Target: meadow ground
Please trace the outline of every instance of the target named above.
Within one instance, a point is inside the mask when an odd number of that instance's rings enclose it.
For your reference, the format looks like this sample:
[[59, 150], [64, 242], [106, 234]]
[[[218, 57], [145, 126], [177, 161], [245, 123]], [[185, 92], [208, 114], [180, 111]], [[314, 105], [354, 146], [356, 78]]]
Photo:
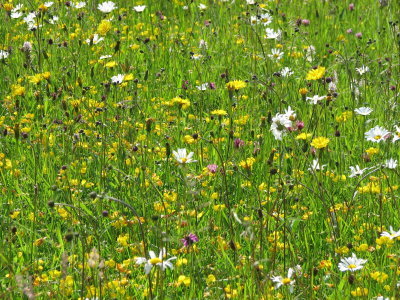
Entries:
[[0, 299], [350, 299], [400, 299], [400, 275], [399, 154], [400, 2], [396, 0], [331, 1], [327, 0], [290, 1], [246, 0], [71, 1], [5, 0], [0, 5], [0, 198]]

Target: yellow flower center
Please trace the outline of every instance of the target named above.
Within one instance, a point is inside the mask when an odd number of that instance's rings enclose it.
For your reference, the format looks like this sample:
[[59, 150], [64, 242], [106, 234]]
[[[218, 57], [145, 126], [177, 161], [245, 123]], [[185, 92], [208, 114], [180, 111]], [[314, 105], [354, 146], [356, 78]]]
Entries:
[[285, 278], [282, 280], [282, 284], [286, 285], [290, 283], [291, 281], [291, 279], [289, 278]]
[[347, 267], [350, 269], [355, 269], [357, 266], [355, 264], [351, 264]]
[[156, 263], [160, 263], [163, 261], [157, 257], [155, 258], [153, 258], [149, 260], [149, 263], [153, 265], [158, 264]]
[[376, 139], [374, 140], [378, 140], [382, 138], [381, 137], [380, 135], [376, 135], [374, 138]]
[[187, 162], [187, 158], [183, 158], [181, 159], [182, 163], [186, 163]]

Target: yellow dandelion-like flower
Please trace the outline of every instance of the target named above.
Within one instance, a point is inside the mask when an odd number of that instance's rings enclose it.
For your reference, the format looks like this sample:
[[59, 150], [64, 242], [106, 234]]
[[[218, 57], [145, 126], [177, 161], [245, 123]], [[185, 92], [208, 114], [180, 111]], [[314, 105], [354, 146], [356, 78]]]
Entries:
[[313, 69], [308, 72], [306, 78], [306, 80], [317, 80], [323, 77], [325, 73], [326, 68], [324, 67], [319, 66], [317, 69]]
[[327, 147], [330, 141], [328, 138], [322, 137], [317, 137], [312, 140], [311, 145], [312, 146], [317, 149], [321, 149]]
[[247, 86], [246, 82], [245, 82], [241, 80], [234, 80], [227, 83], [226, 84], [226, 88], [230, 91], [238, 91], [238, 90], [246, 87]]
[[23, 96], [25, 93], [25, 87], [22, 86], [18, 84], [16, 85], [12, 85], [12, 96]]
[[217, 110], [213, 110], [211, 113], [212, 115], [221, 116], [226, 116], [227, 114], [228, 113], [224, 110], [218, 109]]
[[102, 20], [100, 24], [98, 25], [97, 32], [101, 35], [106, 35], [112, 28], [112, 26], [110, 22], [106, 20]]

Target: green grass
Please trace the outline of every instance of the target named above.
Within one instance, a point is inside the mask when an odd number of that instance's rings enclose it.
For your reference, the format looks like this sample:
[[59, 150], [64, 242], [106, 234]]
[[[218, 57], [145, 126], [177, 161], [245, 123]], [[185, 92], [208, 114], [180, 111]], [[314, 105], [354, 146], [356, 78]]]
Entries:
[[[386, 6], [374, 0], [354, 1], [354, 11], [343, 1], [267, 1], [247, 5], [245, 0], [227, 1], [114, 1], [118, 8], [107, 14], [98, 11], [98, 1], [88, 1], [85, 8], [73, 8], [58, 0], [46, 9], [40, 1], [22, 1], [1, 4], [0, 47], [8, 56], [0, 60], [0, 134], [0, 191], [1, 195], [0, 236], [0, 299], [143, 299], [230, 299], [341, 299], [386, 297], [399, 298], [400, 251], [398, 238], [381, 238], [381, 232], [399, 229], [399, 167], [381, 167], [390, 159], [399, 160], [398, 144], [400, 71], [399, 2], [390, 0]], [[136, 258], [150, 259], [149, 250], [158, 255], [165, 248], [174, 267], [163, 271], [156, 264], [148, 275]], [[338, 264], [353, 253], [367, 261], [360, 270], [341, 272]], [[290, 117], [279, 116], [291, 124], [276, 125], [285, 135], [278, 141], [271, 130], [278, 114], [284, 114], [289, 105], [295, 113]], [[392, 133], [378, 142], [367, 141], [364, 134], [378, 125]], [[180, 163], [173, 154], [184, 147], [196, 162]], [[33, 32], [22, 19], [31, 11], [38, 11]], [[252, 24], [252, 17], [268, 13], [272, 18], [271, 24]], [[265, 27], [282, 31], [278, 40], [265, 38]], [[326, 69], [316, 80], [306, 80], [308, 73], [319, 66]], [[23, 4], [21, 18], [12, 19], [10, 10], [19, 3]], [[181, 240], [194, 233], [200, 240], [185, 248]], [[366, 117], [353, 112], [360, 107], [369, 107], [374, 110]], [[280, 60], [269, 57], [273, 48], [285, 52]], [[351, 177], [350, 166], [365, 169], [362, 175]], [[104, 40], [97, 44], [87, 43], [97, 32]], [[306, 98], [315, 95], [326, 96], [315, 105]], [[329, 138], [329, 143], [318, 148], [316, 137]], [[125, 75], [123, 83], [112, 83], [112, 76]], [[280, 72], [286, 66], [294, 73], [286, 78]], [[280, 287], [271, 279], [281, 275], [284, 284]], [[143, 12], [134, 11], [133, 6], [147, 5]], [[363, 66], [370, 68], [364, 75], [355, 70]], [[228, 89], [232, 82], [239, 84], [237, 91]], [[291, 267], [296, 270], [289, 280], [285, 280]], [[32, 45], [31, 51], [24, 50], [24, 41]], [[311, 168], [317, 159], [322, 170]], [[54, 24], [49, 21], [54, 15], [60, 17]], [[304, 122], [304, 128], [297, 128], [296, 121]], [[199, 9], [200, 2], [208, 7]]]

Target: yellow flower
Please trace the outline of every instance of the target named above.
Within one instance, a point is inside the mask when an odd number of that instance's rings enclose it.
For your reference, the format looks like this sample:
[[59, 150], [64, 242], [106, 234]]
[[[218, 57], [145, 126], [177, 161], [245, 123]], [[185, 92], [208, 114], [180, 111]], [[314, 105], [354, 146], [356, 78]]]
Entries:
[[216, 281], [216, 277], [212, 274], [208, 275], [208, 276], [206, 280], [206, 283], [209, 285], [214, 282]]
[[365, 152], [369, 155], [371, 156], [379, 153], [379, 149], [378, 148], [374, 148], [372, 147], [365, 150]]
[[211, 111], [211, 114], [214, 115], [219, 116], [223, 116], [227, 115], [227, 112], [224, 110], [219, 109]]
[[247, 85], [244, 81], [240, 80], [233, 80], [235, 81], [231, 81], [227, 83], [226, 82], [226, 87], [229, 91], [233, 91], [233, 90], [237, 91], [238, 90], [246, 87]]
[[373, 278], [375, 280], [379, 283], [383, 283], [387, 278], [388, 280], [388, 276], [386, 273], [382, 272], [379, 272], [378, 271], [370, 273], [371, 278]]
[[111, 61], [105, 64], [106, 69], [107, 68], [112, 68], [116, 66], [118, 64], [114, 61]]
[[180, 275], [178, 278], [177, 285], [180, 286], [182, 284], [186, 285], [184, 286], [189, 286], [191, 282], [191, 281], [190, 277], [186, 277], [185, 275]]
[[307, 94], [308, 93], [308, 89], [306, 88], [300, 88], [299, 91], [299, 93], [303, 96]]
[[298, 135], [297, 134], [296, 140], [305, 140], [311, 137], [312, 135], [308, 133], [303, 133], [305, 132], [301, 133]]
[[308, 72], [306, 78], [306, 80], [317, 80], [323, 77], [325, 73], [325, 67], [323, 67], [319, 66], [317, 69], [313, 69]]
[[250, 157], [245, 160], [240, 162], [239, 164], [242, 168], [247, 169], [252, 169], [252, 165], [254, 164], [255, 160], [255, 158], [251, 157]]
[[312, 146], [317, 149], [321, 149], [327, 147], [330, 141], [328, 138], [322, 137], [317, 137], [312, 140], [311, 145]]
[[106, 35], [112, 28], [112, 26], [110, 22], [106, 20], [102, 20], [100, 24], [98, 25], [97, 32], [101, 35]]
[[23, 96], [25, 93], [25, 87], [22, 86], [18, 84], [16, 85], [12, 85], [12, 96]]
[[363, 288], [357, 287], [356, 290], [351, 291], [351, 295], [355, 297], [358, 297], [367, 296], [369, 291], [368, 290], [367, 288]]
[[124, 235], [120, 235], [117, 239], [117, 241], [120, 245], [124, 247], [128, 246], [128, 242], [127, 241], [129, 237], [129, 235], [125, 234]]

